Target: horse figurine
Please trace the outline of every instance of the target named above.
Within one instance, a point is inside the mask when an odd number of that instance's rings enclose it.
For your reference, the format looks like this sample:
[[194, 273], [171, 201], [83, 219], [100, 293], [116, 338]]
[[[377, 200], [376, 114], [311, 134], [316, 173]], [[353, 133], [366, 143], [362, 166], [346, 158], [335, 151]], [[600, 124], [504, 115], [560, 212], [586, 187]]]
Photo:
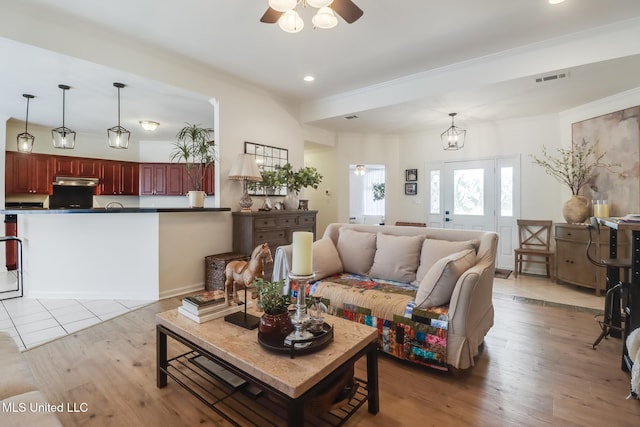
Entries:
[[244, 288], [250, 288], [256, 277], [263, 277], [263, 261], [269, 263], [273, 262], [271, 252], [267, 243], [263, 243], [255, 248], [252, 253], [249, 261], [233, 261], [228, 263], [225, 269], [225, 295], [226, 305], [230, 307], [231, 297], [236, 304], [240, 304], [240, 300], [237, 295], [237, 290]]

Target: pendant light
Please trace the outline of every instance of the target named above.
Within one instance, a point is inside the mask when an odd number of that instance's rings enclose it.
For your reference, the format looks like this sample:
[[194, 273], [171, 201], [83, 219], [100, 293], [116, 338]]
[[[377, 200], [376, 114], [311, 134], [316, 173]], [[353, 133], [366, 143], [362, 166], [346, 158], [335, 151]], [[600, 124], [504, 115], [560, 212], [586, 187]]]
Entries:
[[55, 128], [52, 131], [53, 144], [54, 148], [65, 149], [73, 149], [75, 145], [76, 132], [66, 127], [65, 126], [65, 92], [70, 89], [70, 86], [60, 84], [58, 87], [62, 90], [63, 98], [63, 104], [62, 127]]
[[451, 125], [446, 131], [441, 134], [441, 138], [443, 149], [448, 151], [453, 150], [458, 150], [463, 148], [465, 143], [466, 135], [466, 130], [455, 126], [454, 123], [454, 118], [458, 113], [450, 113], [449, 115], [451, 118]]
[[29, 101], [35, 97], [29, 94], [23, 94], [23, 97], [27, 99], [27, 106], [25, 124], [25, 131], [17, 136], [17, 148], [18, 152], [27, 153], [32, 153], [33, 145], [35, 138], [34, 136], [28, 133], [28, 125], [29, 105]]
[[126, 129], [120, 125], [120, 89], [125, 87], [125, 85], [121, 83], [114, 82], [113, 86], [117, 88], [118, 98], [118, 125], [107, 130], [108, 136], [109, 147], [116, 149], [127, 149], [129, 144], [130, 132]]

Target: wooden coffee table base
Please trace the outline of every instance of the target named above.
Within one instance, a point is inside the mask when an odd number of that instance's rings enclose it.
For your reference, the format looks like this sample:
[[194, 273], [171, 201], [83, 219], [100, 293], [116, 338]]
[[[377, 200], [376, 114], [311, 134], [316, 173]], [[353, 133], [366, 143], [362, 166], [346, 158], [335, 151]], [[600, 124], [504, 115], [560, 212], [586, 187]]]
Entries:
[[[282, 425], [285, 418], [288, 426], [303, 426], [305, 418], [305, 406], [323, 390], [339, 379], [357, 360], [366, 355], [367, 359], [367, 381], [356, 378], [359, 384], [358, 390], [352, 399], [342, 408], [328, 412], [318, 417], [307, 416], [308, 421], [313, 421], [315, 425], [325, 425], [338, 426], [343, 424], [367, 401], [369, 413], [377, 414], [379, 409], [377, 345], [374, 340], [299, 397], [293, 398], [238, 368], [177, 333], [161, 325], [157, 325], [157, 386], [161, 388], [166, 387], [168, 376], [175, 381], [233, 425]], [[203, 356], [243, 379], [264, 392], [259, 398], [252, 397], [242, 389], [236, 389], [217, 379], [190, 361], [196, 356]], [[167, 336], [187, 347], [190, 351], [168, 359]]]

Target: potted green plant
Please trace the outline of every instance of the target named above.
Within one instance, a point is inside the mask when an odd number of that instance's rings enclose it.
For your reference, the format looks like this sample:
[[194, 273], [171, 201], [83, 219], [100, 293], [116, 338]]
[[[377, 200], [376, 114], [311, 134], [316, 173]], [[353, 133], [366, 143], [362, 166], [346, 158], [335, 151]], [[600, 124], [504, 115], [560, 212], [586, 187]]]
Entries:
[[568, 223], [582, 223], [589, 217], [588, 199], [578, 193], [596, 174], [596, 167], [610, 168], [617, 165], [603, 162], [606, 152], [596, 156], [594, 147], [583, 144], [575, 144], [571, 149], [557, 148], [557, 156], [550, 155], [543, 144], [542, 158], [531, 155], [533, 162], [544, 169], [546, 173], [561, 183], [567, 185], [571, 191], [573, 197], [566, 201], [563, 207], [563, 216]]
[[262, 339], [270, 342], [282, 344], [285, 338], [293, 329], [288, 309], [290, 302], [289, 294], [284, 293], [284, 280], [274, 282], [266, 281], [262, 278], [256, 278], [252, 284], [258, 289], [259, 302], [264, 312], [261, 318], [258, 328]]
[[377, 183], [372, 185], [373, 197], [373, 202], [383, 200], [385, 199], [385, 183]]
[[174, 148], [170, 155], [171, 162], [185, 162], [187, 171], [188, 186], [189, 190], [188, 194], [191, 207], [203, 207], [205, 194], [203, 190], [205, 176], [208, 169], [212, 166], [216, 159], [216, 148], [212, 136], [214, 129], [203, 127], [199, 124], [187, 124], [177, 133]]
[[289, 162], [284, 165], [275, 167], [275, 181], [282, 186], [286, 186], [288, 194], [285, 200], [285, 209], [298, 209], [299, 204], [298, 193], [304, 188], [310, 187], [316, 190], [322, 181], [323, 177], [315, 167], [303, 167], [295, 171]]

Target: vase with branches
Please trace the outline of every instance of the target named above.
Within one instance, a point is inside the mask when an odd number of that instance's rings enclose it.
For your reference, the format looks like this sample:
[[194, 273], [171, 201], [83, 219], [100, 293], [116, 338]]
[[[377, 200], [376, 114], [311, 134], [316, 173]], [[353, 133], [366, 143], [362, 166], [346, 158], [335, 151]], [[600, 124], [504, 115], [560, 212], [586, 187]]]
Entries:
[[568, 223], [582, 223], [589, 215], [588, 199], [580, 195], [580, 191], [597, 173], [598, 168], [610, 169], [618, 165], [604, 162], [606, 151], [598, 155], [593, 146], [584, 144], [575, 144], [571, 149], [558, 148], [555, 156], [550, 154], [543, 144], [542, 157], [530, 155], [534, 163], [543, 168], [547, 174], [553, 177], [559, 182], [568, 186], [572, 194], [572, 198], [566, 202], [563, 208], [563, 215]]

